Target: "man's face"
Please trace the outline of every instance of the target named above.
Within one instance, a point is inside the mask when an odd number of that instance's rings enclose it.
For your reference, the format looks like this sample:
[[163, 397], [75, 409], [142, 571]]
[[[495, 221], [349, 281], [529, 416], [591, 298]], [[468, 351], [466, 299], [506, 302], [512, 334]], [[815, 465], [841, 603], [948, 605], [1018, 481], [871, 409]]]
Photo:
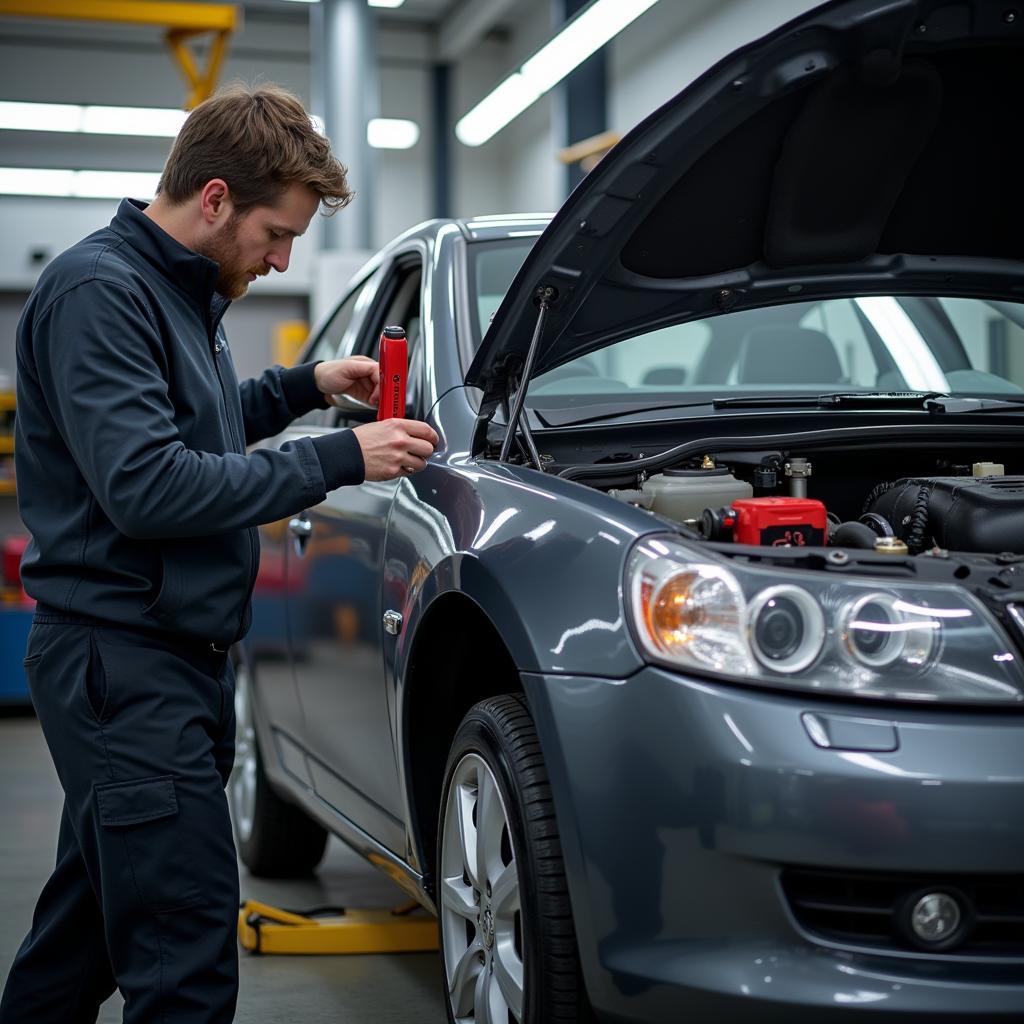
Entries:
[[223, 227], [210, 237], [199, 252], [218, 263], [219, 273], [216, 290], [227, 299], [238, 299], [244, 295], [252, 281], [269, 273], [271, 269], [283, 272], [288, 268], [293, 240], [305, 232], [319, 205], [319, 199], [312, 190], [302, 184], [293, 184], [285, 191], [274, 205], [254, 207], [241, 215], [233, 212]]

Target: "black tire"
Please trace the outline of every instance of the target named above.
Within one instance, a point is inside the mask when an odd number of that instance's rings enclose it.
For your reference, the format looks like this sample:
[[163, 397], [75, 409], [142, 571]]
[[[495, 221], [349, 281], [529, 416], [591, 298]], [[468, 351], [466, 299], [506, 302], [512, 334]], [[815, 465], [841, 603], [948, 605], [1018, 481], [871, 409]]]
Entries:
[[[325, 850], [328, 833], [300, 809], [282, 799], [273, 789], [263, 768], [263, 759], [252, 723], [251, 694], [251, 677], [245, 661], [236, 664], [236, 759], [228, 789], [237, 846], [241, 860], [253, 876], [272, 878], [296, 878], [310, 875], [320, 862]], [[248, 787], [248, 797], [242, 792]]]
[[[502, 939], [501, 910], [491, 899], [490, 874], [497, 874], [514, 859], [518, 886], [518, 910], [513, 931], [515, 951], [521, 954], [521, 1024], [579, 1024], [593, 1020], [581, 982], [576, 937], [549, 783], [533, 721], [523, 696], [511, 695], [486, 699], [471, 708], [461, 723], [450, 752], [442, 792], [437, 844], [438, 914], [442, 975], [450, 1024], [469, 1015], [464, 1001], [454, 1008], [448, 980], [460, 960], [473, 966], [472, 952], [478, 945], [476, 973], [457, 987], [456, 1001], [473, 987], [473, 1018], [503, 1024], [517, 1017], [507, 1015], [502, 1007], [514, 1005], [497, 982], [502, 994], [495, 1011], [477, 1012], [482, 974], [502, 975]], [[475, 885], [467, 868], [457, 881], [456, 846], [461, 853], [467, 845], [453, 837], [466, 835], [458, 827], [457, 802], [449, 810], [449, 796], [455, 783], [471, 794], [474, 836], [479, 814], [496, 823], [479, 804], [480, 790], [486, 783], [480, 768], [481, 760], [498, 786], [504, 819], [497, 872], [484, 869]], [[460, 911], [444, 908], [444, 896], [458, 891], [463, 893]], [[481, 786], [472, 791], [472, 773], [476, 772]], [[468, 919], [475, 899], [477, 920]], [[448, 827], [448, 854], [445, 860], [446, 823]]]

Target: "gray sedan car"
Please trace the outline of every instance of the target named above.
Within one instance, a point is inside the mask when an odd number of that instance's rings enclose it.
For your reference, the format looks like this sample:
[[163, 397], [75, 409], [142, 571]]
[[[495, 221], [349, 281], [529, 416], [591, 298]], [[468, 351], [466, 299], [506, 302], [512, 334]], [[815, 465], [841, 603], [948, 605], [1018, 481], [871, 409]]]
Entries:
[[[1019, 201], [1019, 98], [1024, 92], [1024, 24], [1005, 3], [853, 0], [823, 7], [723, 61], [628, 135], [550, 220], [525, 216], [430, 222], [403, 235], [368, 264], [312, 338], [305, 359], [375, 352], [384, 325], [402, 324], [410, 341], [408, 415], [428, 419], [443, 441], [423, 473], [340, 491], [291, 521], [267, 528], [251, 650], [238, 669], [239, 754], [231, 791], [242, 858], [256, 874], [294, 875], [316, 867], [328, 832], [338, 834], [438, 915], [449, 1020], [482, 1024], [598, 1021], [635, 1022], [1024, 1019], [1024, 207]], [[346, 429], [375, 414], [354, 403], [296, 422], [292, 434]]]

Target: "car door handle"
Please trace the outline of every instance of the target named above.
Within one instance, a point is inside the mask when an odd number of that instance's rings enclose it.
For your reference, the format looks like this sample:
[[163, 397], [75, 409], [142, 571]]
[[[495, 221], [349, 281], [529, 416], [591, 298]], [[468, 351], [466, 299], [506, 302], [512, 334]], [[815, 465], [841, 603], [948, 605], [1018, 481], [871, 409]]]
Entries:
[[293, 518], [289, 521], [288, 528], [294, 539], [295, 552], [299, 555], [304, 554], [305, 547], [313, 530], [313, 525], [311, 521], [304, 516], [298, 516]]

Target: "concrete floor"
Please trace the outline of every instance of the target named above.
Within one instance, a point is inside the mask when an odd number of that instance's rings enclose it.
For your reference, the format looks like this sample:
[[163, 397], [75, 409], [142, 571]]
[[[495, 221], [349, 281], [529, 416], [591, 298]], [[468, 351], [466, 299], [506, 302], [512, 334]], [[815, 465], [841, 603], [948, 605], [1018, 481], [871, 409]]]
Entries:
[[[337, 1024], [440, 1024], [446, 1020], [437, 955], [260, 957], [241, 952], [241, 988], [236, 1019], [247, 1024]], [[0, 960], [0, 979], [4, 979], [30, 922], [36, 897], [53, 864], [62, 796], [41, 732], [34, 717], [5, 715], [0, 718]], [[249, 877], [241, 867], [241, 896], [295, 909], [318, 905], [391, 906], [407, 901], [403, 893], [389, 880], [334, 839], [316, 877], [300, 882], [270, 882]], [[113, 1024], [121, 1020], [121, 999], [115, 995], [101, 1010], [98, 1024]]]

